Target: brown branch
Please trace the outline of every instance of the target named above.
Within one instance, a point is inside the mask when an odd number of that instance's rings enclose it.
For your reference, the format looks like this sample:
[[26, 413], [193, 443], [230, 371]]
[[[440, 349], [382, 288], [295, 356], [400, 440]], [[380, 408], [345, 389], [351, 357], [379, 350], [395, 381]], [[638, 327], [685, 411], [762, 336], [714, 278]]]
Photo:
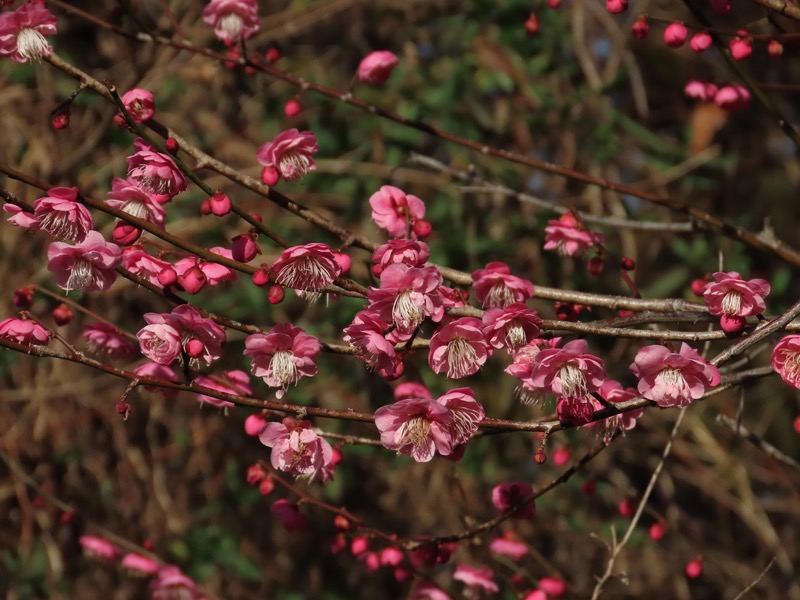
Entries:
[[727, 427], [735, 434], [751, 443], [773, 459], [800, 472], [800, 464], [795, 460], [764, 440], [760, 437], [743, 426], [735, 420], [719, 413], [716, 418], [717, 422]]

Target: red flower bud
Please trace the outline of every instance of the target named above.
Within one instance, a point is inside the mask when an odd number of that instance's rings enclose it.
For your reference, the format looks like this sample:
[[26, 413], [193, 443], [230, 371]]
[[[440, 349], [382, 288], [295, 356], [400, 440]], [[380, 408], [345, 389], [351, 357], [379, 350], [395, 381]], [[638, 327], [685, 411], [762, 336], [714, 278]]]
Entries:
[[229, 196], [221, 192], [217, 192], [208, 199], [211, 212], [217, 216], [226, 216], [231, 210], [232, 203]]
[[179, 144], [176, 139], [170, 137], [165, 140], [165, 147], [168, 153], [175, 155], [177, 154], [180, 148]]
[[271, 304], [278, 304], [284, 300], [285, 294], [283, 287], [278, 285], [274, 285], [269, 288], [268, 294], [268, 299]]
[[61, 303], [52, 311], [52, 316], [54, 320], [57, 325], [62, 326], [68, 324], [74, 317], [73, 313], [68, 305]]
[[290, 117], [296, 116], [298, 114], [302, 111], [302, 106], [300, 102], [297, 98], [293, 98], [286, 102], [283, 109], [285, 116]]

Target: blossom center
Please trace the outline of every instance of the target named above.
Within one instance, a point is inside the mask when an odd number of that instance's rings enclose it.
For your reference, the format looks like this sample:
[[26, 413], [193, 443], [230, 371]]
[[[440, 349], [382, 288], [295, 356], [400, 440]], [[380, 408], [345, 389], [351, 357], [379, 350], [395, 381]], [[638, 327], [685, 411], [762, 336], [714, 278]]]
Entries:
[[474, 367], [477, 362], [477, 353], [474, 347], [468, 341], [461, 337], [454, 337], [448, 344], [448, 377], [453, 378], [460, 378], [471, 374], [475, 371]]
[[558, 377], [561, 385], [561, 395], [568, 398], [584, 397], [587, 393], [587, 389], [585, 377], [579, 367], [572, 362], [568, 362], [559, 369]]
[[68, 291], [75, 289], [80, 290], [85, 290], [90, 286], [94, 278], [94, 270], [92, 262], [84, 258], [77, 258], [70, 269], [70, 274], [64, 289]]
[[797, 351], [786, 350], [782, 352], [785, 359], [784, 368], [785, 378], [791, 381], [797, 381], [800, 376], [800, 352]]
[[503, 308], [514, 302], [515, 298], [513, 292], [505, 283], [501, 281], [492, 286], [487, 295], [487, 301], [486, 305], [489, 307]]
[[307, 255], [299, 258], [281, 269], [276, 278], [278, 284], [291, 288], [310, 291], [318, 291], [322, 289], [328, 281], [332, 279], [331, 274], [316, 258]]
[[20, 30], [17, 39], [17, 45], [19, 54], [28, 60], [41, 58], [46, 53], [48, 46], [46, 39], [37, 29], [28, 27]]
[[721, 303], [722, 312], [729, 315], [736, 315], [740, 314], [742, 297], [740, 293], [732, 290], [725, 295]]
[[418, 416], [411, 419], [402, 425], [398, 432], [401, 444], [409, 442], [415, 447], [426, 446], [430, 434], [431, 426], [431, 421], [422, 416]]
[[279, 160], [279, 168], [283, 177], [287, 180], [292, 180], [297, 179], [305, 175], [311, 170], [312, 160], [304, 153], [289, 150], [282, 154]]
[[525, 345], [527, 342], [526, 332], [519, 322], [515, 320], [509, 324], [506, 330], [506, 343], [509, 349], [514, 350]]
[[665, 385], [672, 386], [683, 387], [685, 380], [680, 370], [672, 368], [668, 368], [661, 371], [658, 375], [656, 379]]
[[81, 230], [78, 224], [78, 218], [74, 221], [70, 219], [68, 214], [62, 211], [52, 210], [39, 217], [41, 228], [51, 234], [54, 238], [70, 242], [74, 242], [78, 237]]
[[149, 208], [142, 200], [137, 199], [135, 200], [130, 200], [123, 203], [120, 208], [123, 212], [141, 219], [149, 220], [150, 212]]
[[393, 313], [395, 321], [402, 330], [407, 331], [416, 327], [421, 323], [424, 317], [424, 313], [418, 303], [413, 300], [411, 290], [406, 290], [397, 295], [393, 305]]
[[289, 384], [298, 380], [297, 369], [293, 353], [289, 350], [279, 350], [273, 355], [272, 364], [273, 377], [278, 381], [281, 386], [285, 387]]
[[220, 19], [219, 24], [220, 28], [226, 33], [229, 38], [234, 39], [238, 39], [244, 28], [244, 24], [241, 16], [236, 13], [232, 12], [226, 14]]

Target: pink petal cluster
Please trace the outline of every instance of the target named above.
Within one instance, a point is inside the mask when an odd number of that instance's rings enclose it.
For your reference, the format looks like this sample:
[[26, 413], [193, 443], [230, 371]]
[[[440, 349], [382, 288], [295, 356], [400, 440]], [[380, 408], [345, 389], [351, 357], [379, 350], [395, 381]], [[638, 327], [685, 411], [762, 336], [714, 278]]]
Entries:
[[493, 579], [493, 571], [487, 567], [472, 567], [463, 563], [459, 563], [456, 567], [453, 576], [453, 580], [460, 581], [469, 587], [492, 594], [499, 593], [499, 587]]
[[212, 0], [205, 7], [202, 14], [204, 22], [209, 26], [214, 28], [215, 35], [229, 46], [236, 44], [241, 40], [247, 39], [260, 29], [258, 14], [258, 5], [256, 0]]
[[257, 152], [257, 161], [265, 167], [276, 169], [281, 177], [287, 181], [294, 181], [299, 179], [311, 172], [316, 170], [316, 165], [312, 157], [319, 151], [315, 133], [307, 131], [300, 132], [296, 127], [282, 132], [271, 141], [262, 145]]
[[74, 290], [89, 291], [105, 291], [112, 285], [116, 278], [115, 268], [120, 264], [122, 257], [121, 249], [117, 245], [107, 242], [99, 232], [93, 230], [88, 232], [84, 240], [74, 245], [61, 242], [52, 242], [48, 248], [48, 270], [54, 273], [56, 284], [66, 291]]
[[144, 140], [137, 138], [134, 142], [136, 153], [127, 157], [128, 171], [128, 179], [152, 194], [158, 194], [173, 197], [187, 189], [185, 177], [171, 157], [157, 151], [148, 143]]
[[122, 260], [123, 267], [132, 273], [146, 280], [152, 284], [160, 288], [164, 287], [160, 280], [164, 278], [164, 273], [170, 271], [177, 276], [172, 264], [167, 261], [162, 260], [152, 256], [145, 251], [141, 246], [136, 245], [128, 247], [123, 251]]
[[171, 565], [161, 567], [157, 575], [151, 583], [152, 595], [152, 600], [202, 600], [203, 596], [197, 588], [196, 583], [190, 578], [181, 572], [177, 566]]
[[270, 510], [281, 522], [286, 531], [291, 532], [302, 532], [306, 530], [308, 525], [306, 518], [299, 509], [298, 505], [285, 499], [281, 499], [276, 501], [271, 505]]
[[[190, 256], [177, 261], [174, 265], [174, 269], [181, 283], [194, 276], [195, 280], [199, 280], [196, 286], [190, 285], [184, 285], [184, 289], [191, 294], [198, 293], [206, 284], [213, 287], [223, 283], [236, 280], [236, 272], [226, 265], [206, 260], [196, 256]], [[208, 250], [212, 253], [232, 260], [232, 250], [220, 247], [213, 247]]]
[[135, 122], [139, 123], [147, 121], [153, 118], [155, 111], [154, 96], [149, 90], [138, 88], [134, 88], [125, 93], [121, 98], [121, 101], [127, 111]]
[[491, 355], [493, 350], [484, 337], [482, 324], [479, 319], [471, 317], [462, 317], [451, 321], [437, 329], [430, 341], [428, 363], [432, 370], [438, 374], [446, 373], [449, 378], [457, 379], [469, 376], [477, 372]]
[[306, 333], [300, 328], [292, 324], [283, 324], [274, 326], [267, 334], [254, 334], [246, 337], [244, 355], [250, 357], [252, 362], [251, 373], [262, 378], [268, 386], [279, 388], [275, 396], [282, 398], [289, 385], [294, 384], [302, 377], [312, 377], [317, 373], [316, 358], [321, 350], [321, 344], [317, 338]]
[[131, 340], [120, 333], [118, 329], [109, 323], [98, 322], [85, 326], [82, 335], [86, 342], [87, 347], [90, 352], [96, 355], [102, 355], [110, 359], [117, 360], [121, 360], [132, 358], [136, 352], [136, 347]]
[[374, 85], [379, 85], [387, 81], [395, 67], [399, 64], [398, 57], [390, 51], [374, 51], [367, 55], [360, 63], [358, 69], [358, 80]]
[[271, 464], [275, 469], [312, 480], [328, 481], [332, 479], [334, 467], [332, 446], [326, 440], [315, 432], [307, 421], [296, 423], [291, 419], [284, 419], [282, 423], [272, 422], [267, 423], [258, 435], [262, 444], [271, 448]]
[[545, 229], [545, 241], [544, 250], [553, 250], [563, 256], [581, 256], [588, 248], [601, 244], [604, 240], [604, 235], [585, 229], [574, 215], [569, 212], [564, 214], [557, 219], [548, 221], [548, 225]]
[[[635, 426], [638, 419], [644, 413], [643, 409], [636, 409], [586, 424], [586, 427], [594, 428], [602, 436], [605, 443], [609, 444], [615, 432], [619, 430], [623, 432], [631, 429]], [[635, 389], [631, 388], [626, 389], [618, 382], [614, 380], [606, 380], [599, 390], [599, 395], [607, 402], [613, 404], [621, 403], [638, 398], [639, 394]], [[592, 398], [592, 410], [600, 410], [605, 407], [596, 399]]]
[[401, 238], [408, 237], [412, 239], [419, 237], [426, 237], [422, 234], [428, 229], [427, 222], [423, 221], [426, 209], [423, 201], [414, 195], [407, 194], [402, 190], [396, 187], [387, 185], [382, 187], [370, 197], [369, 202], [372, 209], [372, 219], [380, 228], [385, 230], [392, 238]]
[[136, 576], [142, 576], [146, 577], [156, 575], [161, 567], [159, 563], [154, 560], [139, 554], [133, 553], [127, 553], [120, 562], [120, 567], [129, 574]]
[[694, 98], [713, 103], [726, 111], [733, 112], [745, 109], [749, 106], [751, 98], [750, 92], [743, 86], [736, 84], [727, 85], [720, 88], [712, 83], [704, 82], [696, 80], [692, 80], [687, 83], [683, 91], [687, 97]]
[[7, 220], [11, 225], [31, 231], [37, 231], [39, 227], [39, 223], [34, 214], [26, 211], [22, 208], [14, 204], [8, 203], [3, 203], [3, 211], [11, 215]]
[[404, 397], [390, 405], [379, 408], [375, 413], [375, 423], [381, 434], [381, 441], [384, 446], [401, 454], [409, 455], [418, 462], [428, 462], [437, 454], [448, 456], [466, 443], [474, 433], [486, 414], [483, 408], [475, 399], [473, 390], [466, 388], [458, 388], [450, 391], [435, 400], [431, 399], [430, 394], [424, 387], [414, 383], [414, 388], [404, 388], [402, 393]]
[[99, 537], [86, 535], [79, 538], [79, 543], [84, 552], [88, 555], [97, 558], [108, 561], [113, 561], [117, 559], [120, 553], [120, 549], [107, 539]]
[[39, 229], [45, 231], [58, 240], [74, 243], [83, 241], [88, 233], [94, 226], [93, 218], [89, 210], [77, 200], [79, 192], [76, 187], [57, 187], [49, 190], [47, 196], [34, 200], [34, 215], [39, 224]]
[[650, 345], [639, 350], [630, 369], [639, 379], [638, 390], [644, 397], [655, 402], [661, 407], [684, 406], [701, 397], [708, 388], [716, 386], [721, 379], [717, 368], [703, 359], [698, 352], [682, 342], [679, 352], [673, 352], [661, 345]]
[[733, 272], [716, 272], [712, 275], [714, 280], [706, 285], [703, 295], [711, 315], [725, 315], [743, 317], [754, 316], [763, 313], [766, 307], [764, 298], [770, 293], [771, 286], [765, 279], [759, 279], [743, 280], [740, 273]]
[[207, 365], [221, 357], [222, 347], [225, 340], [225, 331], [210, 319], [205, 318], [192, 306], [186, 304], [175, 307], [169, 314], [146, 313], [144, 317], [148, 325], [137, 334], [142, 354], [159, 364], [168, 365], [180, 356], [182, 350], [192, 359], [203, 359]]
[[42, 326], [34, 321], [15, 318], [8, 318], [0, 321], [0, 337], [8, 339], [20, 344], [33, 345], [48, 345], [50, 340], [50, 332]]
[[439, 291], [443, 278], [435, 267], [416, 268], [401, 264], [395, 264], [388, 267], [381, 272], [379, 289], [370, 287], [368, 293], [369, 309], [378, 313], [385, 322], [393, 324], [401, 334], [411, 335], [427, 316], [435, 322], [440, 322], [444, 314], [443, 300]]
[[403, 264], [413, 267], [423, 267], [430, 255], [430, 251], [429, 246], [425, 243], [417, 240], [395, 239], [391, 239], [385, 244], [376, 249], [372, 256], [372, 260], [377, 270], [375, 274], [379, 276], [384, 269], [392, 264]]
[[393, 394], [395, 401], [412, 398], [431, 400], [433, 396], [429, 389], [422, 384], [415, 382], [405, 382], [400, 384], [394, 389]]
[[11, 58], [14, 62], [25, 63], [31, 60], [37, 60], [44, 56], [49, 56], [53, 50], [44, 37], [57, 34], [57, 21], [50, 11], [40, 2], [27, 2], [14, 11], [0, 12], [0, 57]]
[[[249, 383], [249, 376], [244, 371], [238, 370], [232, 370], [210, 375], [203, 375], [196, 377], [193, 382], [216, 391], [242, 396], [250, 397], [253, 393]], [[235, 406], [234, 403], [203, 394], [196, 394], [196, 398], [201, 405], [206, 404], [219, 408], [225, 408]]]
[[771, 365], [775, 371], [787, 385], [800, 389], [800, 335], [788, 335], [781, 339], [776, 345], [771, 355]]
[[163, 229], [166, 217], [166, 212], [161, 203], [156, 200], [151, 193], [139, 186], [136, 182], [116, 177], [112, 182], [112, 190], [108, 192], [106, 204], [133, 216], [150, 222]]
[[291, 289], [318, 292], [332, 283], [341, 273], [341, 266], [337, 260], [334, 251], [325, 243], [310, 243], [304, 245], [291, 247], [284, 250], [281, 255], [270, 267], [270, 276], [277, 284]]
[[548, 391], [561, 398], [585, 398], [586, 395], [598, 390], [607, 377], [603, 362], [600, 358], [587, 353], [588, 343], [584, 340], [575, 340], [566, 344], [561, 348], [552, 348], [541, 350], [536, 356], [536, 365], [531, 373], [530, 384], [532, 388]]
[[364, 310], [356, 314], [352, 323], [344, 329], [344, 340], [357, 351], [357, 355], [370, 367], [380, 372], [393, 372], [397, 361], [397, 355], [393, 343], [386, 339], [385, 332], [389, 329], [389, 325], [374, 311]]
[[445, 592], [440, 588], [431, 582], [427, 581], [421, 581], [416, 586], [409, 600], [451, 600], [451, 596]]
[[532, 518], [535, 512], [535, 505], [533, 501], [529, 501], [533, 494], [533, 488], [528, 482], [514, 481], [504, 483], [494, 487], [492, 490], [492, 502], [495, 509], [502, 513], [506, 513], [518, 507], [521, 507], [513, 513], [513, 518], [520, 519], [528, 519]]
[[496, 537], [490, 542], [489, 549], [492, 554], [505, 557], [515, 562], [517, 562], [529, 554], [529, 548], [525, 543], [508, 536], [506, 537]]
[[[173, 369], [167, 366], [153, 362], [147, 362], [136, 367], [132, 372], [141, 377], [147, 377], [154, 380], [175, 383], [180, 383], [181, 379]], [[173, 389], [146, 385], [145, 388], [148, 392], [157, 393], [168, 399], [174, 398], [179, 391]]]
[[549, 340], [537, 339], [531, 341], [526, 345], [518, 349], [513, 356], [514, 362], [506, 368], [505, 372], [520, 380], [521, 386], [518, 391], [523, 402], [527, 404], [536, 404], [544, 399], [544, 391], [532, 385], [531, 378], [534, 370], [538, 363], [537, 357], [543, 348], [557, 348], [560, 344], [561, 338], [554, 338]]
[[515, 302], [523, 303], [534, 295], [534, 285], [530, 282], [511, 274], [510, 268], [503, 262], [490, 262], [482, 269], [472, 272], [473, 286], [477, 298], [484, 308], [503, 308]]
[[491, 308], [486, 310], [482, 318], [483, 332], [488, 344], [496, 349], [507, 348], [509, 353], [513, 354], [519, 349], [538, 337], [540, 330], [541, 320], [535, 310], [527, 308], [524, 303], [513, 303], [503, 308]]

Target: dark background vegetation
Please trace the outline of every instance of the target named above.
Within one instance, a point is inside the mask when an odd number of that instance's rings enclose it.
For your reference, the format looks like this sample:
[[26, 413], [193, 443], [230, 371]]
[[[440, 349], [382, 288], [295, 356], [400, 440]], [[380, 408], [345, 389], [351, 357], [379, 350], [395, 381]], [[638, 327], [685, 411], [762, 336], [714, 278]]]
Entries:
[[[636, 12], [611, 17], [600, 1], [566, 3], [558, 12], [530, 0], [432, 1], [426, 0], [261, 1], [262, 29], [249, 45], [260, 53], [278, 43], [284, 56], [277, 65], [319, 83], [346, 90], [360, 58], [373, 49], [392, 49], [401, 63], [386, 86], [354, 90], [364, 99], [472, 139], [675, 197], [755, 231], [769, 225], [786, 242], [799, 247], [796, 149], [757, 105], [732, 116], [684, 98], [681, 87], [692, 77], [724, 83], [735, 79], [715, 50], [703, 56], [665, 48], [657, 24], [648, 40], [634, 43], [628, 31]], [[11, 598], [142, 598], [148, 586], [80, 554], [78, 536], [104, 528], [137, 544], [150, 539], [160, 557], [177, 564], [218, 598], [402, 598], [406, 592], [387, 572], [369, 573], [354, 557], [326, 550], [334, 534], [331, 514], [308, 507], [309, 533], [288, 535], [269, 513], [270, 502], [244, 483], [246, 466], [268, 457], [267, 449], [242, 432], [247, 410], [202, 408], [187, 394], [170, 400], [148, 393], [135, 394], [127, 423], [113, 411], [125, 384], [71, 364], [0, 351], [0, 450], [47, 491], [78, 509], [73, 523], [60, 525], [60, 510], [0, 462], [0, 589]], [[408, 161], [414, 151], [566, 207], [645, 220], [683, 220], [665, 209], [478, 154], [310, 93], [302, 95], [302, 114], [286, 119], [281, 107], [297, 90], [263, 75], [252, 77], [183, 51], [137, 44], [54, 9], [60, 21], [55, 51], [99, 79], [155, 91], [159, 118], [220, 159], [257, 178], [256, 148], [289, 126], [313, 130], [319, 141], [318, 172], [280, 190], [350, 228], [381, 239], [369, 218], [368, 197], [389, 182], [427, 201], [433, 261], [469, 271], [499, 259], [536, 284], [609, 293], [627, 293], [613, 264], [597, 279], [587, 276], [584, 262], [542, 253], [544, 226], [555, 214], [490, 191], [470, 189]], [[736, 415], [740, 393], [728, 392], [691, 407], [645, 515], [618, 564], [628, 578], [607, 583], [606, 598], [732, 598], [777, 559], [750, 598], [797, 598], [799, 477], [715, 423], [716, 414]], [[506, 523], [533, 551], [519, 566], [489, 557], [487, 536], [461, 546], [452, 562], [430, 575], [458, 598], [449, 570], [455, 561], [490, 564], [507, 599], [549, 574], [568, 581], [568, 597], [587, 597], [605, 567], [610, 529], [622, 532], [629, 521], [617, 514], [618, 502], [641, 495], [668, 437], [677, 412], [648, 410], [635, 430], [622, 437], [572, 480], [539, 500], [534, 521]], [[511, 479], [543, 486], [561, 471], [551, 461], [539, 467], [531, 460], [536, 443], [526, 434], [507, 434], [474, 441], [461, 462], [412, 463], [380, 448], [347, 446], [334, 483], [312, 492], [351, 510], [373, 525], [405, 536], [454, 533], [492, 516], [490, 487]], [[0, 64], [0, 159], [55, 185], [77, 185], [86, 195], [102, 198], [114, 176], [123, 176], [132, 138], [110, 122], [115, 109], [87, 91], [77, 98], [68, 130], [51, 131], [48, 114], [74, 88], [74, 82], [46, 64], [18, 65]], [[769, 313], [779, 313], [799, 296], [795, 268], [710, 232], [678, 235], [603, 229], [610, 250], [638, 261], [634, 276], [644, 297], [692, 297], [688, 282], [719, 267], [772, 281]], [[267, 303], [264, 291], [241, 280], [193, 299], [211, 310], [262, 326], [294, 321], [324, 339], [336, 340], [361, 304], [351, 299], [309, 305], [290, 294], [278, 307]], [[317, 377], [289, 390], [290, 400], [369, 412], [392, 400], [390, 387], [352, 358], [325, 355]], [[791, 456], [799, 456], [800, 442], [790, 423], [798, 412], [798, 396], [773, 377], [743, 388], [744, 424]], [[14, 315], [10, 291], [31, 282], [54, 287], [43, 262], [47, 239], [0, 225], [1, 317]], [[202, 195], [194, 188], [168, 206], [171, 231], [208, 246], [223, 245], [244, 228], [235, 219], [198, 218]], [[133, 333], [142, 326], [142, 312], [170, 310], [165, 302], [120, 280], [108, 294], [86, 294], [80, 301]], [[201, 175], [295, 243], [338, 241], [210, 172]], [[534, 414], [514, 398], [515, 381], [501, 373], [508, 359], [498, 355], [470, 381], [490, 416], [524, 419]], [[746, 65], [759, 82], [797, 82], [799, 65], [795, 47], [774, 60], [760, 46]], [[627, 340], [589, 339], [613, 376], [632, 386], [627, 368], [639, 344]], [[203, 1], [172, 0], [187, 38], [221, 48], [200, 19]], [[729, 30], [760, 20], [754, 30], [770, 30], [756, 6], [739, 1], [730, 15], [714, 22]], [[547, 452], [566, 446], [577, 457], [598, 442], [592, 432], [583, 430], [554, 434]], [[455, 386], [428, 371], [424, 352], [411, 358], [408, 380], [421, 379], [437, 393]], [[153, 31], [172, 34], [158, 1], [130, 2]], [[633, 2], [634, 10], [692, 21], [679, 2]], [[223, 366], [246, 369], [241, 336], [231, 333]], [[370, 425], [317, 421], [323, 429], [376, 437]], [[797, 95], [770, 93], [788, 120], [796, 120]], [[540, 5], [541, 34], [529, 37], [522, 26], [532, 7]], [[706, 568], [699, 580], [686, 580], [682, 567], [700, 553]], [[353, 250], [354, 276], [367, 282], [368, 253]], [[656, 543], [647, 538], [647, 527], [662, 517], [668, 521], [666, 538]], [[74, 2], [110, 19], [114, 1]], [[6, 180], [11, 191], [32, 202], [38, 193]], [[39, 297], [32, 311], [46, 318], [55, 303]], [[60, 330], [68, 339], [79, 340], [82, 318]], [[545, 318], [555, 315], [549, 302], [532, 302]], [[582, 494], [581, 483], [596, 480], [596, 495]], [[516, 571], [530, 583], [516, 589], [509, 580]], [[768, 364], [769, 348], [754, 357], [754, 365]], [[254, 381], [257, 397], [272, 397], [264, 385]], [[265, 242], [265, 263], [278, 253]], [[600, 308], [584, 318], [612, 316]], [[98, 217], [106, 234], [113, 224]]]

